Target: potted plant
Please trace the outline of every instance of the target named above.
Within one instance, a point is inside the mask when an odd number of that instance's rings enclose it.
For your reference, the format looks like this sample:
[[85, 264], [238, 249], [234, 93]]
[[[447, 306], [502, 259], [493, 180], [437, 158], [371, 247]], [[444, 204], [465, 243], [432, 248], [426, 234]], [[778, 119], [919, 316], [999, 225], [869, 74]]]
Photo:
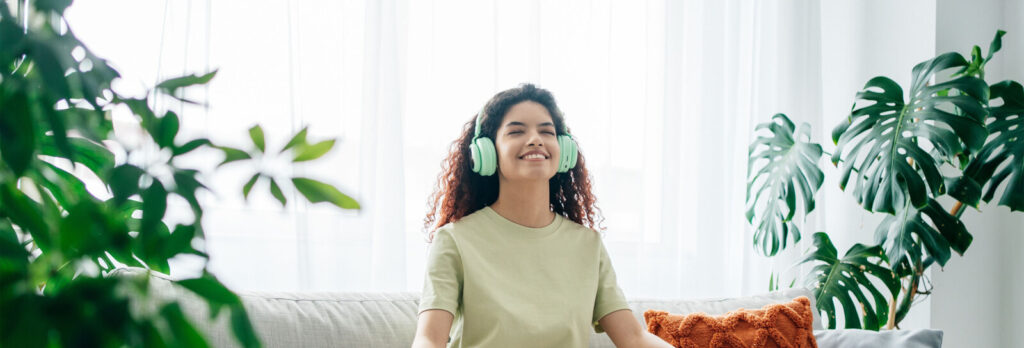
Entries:
[[[838, 170], [840, 189], [850, 193], [865, 210], [887, 215], [874, 231], [874, 245], [855, 244], [840, 257], [828, 234], [820, 232], [813, 234], [813, 246], [802, 262], [815, 264], [807, 278], [816, 295], [818, 309], [827, 316], [829, 329], [837, 326], [835, 302], [841, 305], [846, 328], [896, 329], [916, 299], [931, 293], [925, 270], [936, 264], [944, 266], [954, 252], [963, 256], [974, 238], [960, 219], [965, 205], [977, 208], [979, 202], [990, 202], [1001, 192], [998, 203], [1015, 211], [1024, 209], [1024, 90], [1019, 82], [1008, 80], [988, 86], [984, 80], [984, 66], [1001, 47], [1002, 30], [997, 32], [985, 57], [978, 46], [974, 46], [969, 60], [954, 52], [942, 54], [914, 66], [907, 100], [901, 86], [886, 76], [873, 77], [857, 95], [851, 112], [834, 129], [831, 137], [836, 146], [829, 159]], [[747, 218], [755, 230], [754, 246], [769, 258], [801, 238], [795, 212], [804, 216], [814, 210], [814, 197], [825, 176], [817, 164], [824, 153], [821, 146], [810, 141], [809, 125], [794, 126], [787, 116], [776, 113], [771, 121], [757, 126], [758, 136], [749, 148], [747, 200]], [[948, 210], [939, 200], [945, 196], [956, 201]], [[774, 275], [770, 287], [778, 286]], [[947, 81], [933, 81], [948, 75]]]
[[[203, 189], [203, 172], [176, 164], [175, 159], [201, 148], [219, 149], [225, 157], [221, 164], [262, 157], [266, 149], [262, 128], [255, 126], [248, 131], [253, 145], [248, 151], [219, 145], [206, 138], [189, 138], [178, 133], [180, 120], [174, 112], [153, 108], [152, 97], [157, 94], [195, 104], [181, 93], [187, 87], [209, 83], [216, 72], [174, 78], [161, 82], [143, 98], [125, 97], [110, 87], [119, 74], [84, 44], [66, 26], [63, 13], [71, 1], [39, 0], [29, 7], [25, 1], [0, 5], [0, 346], [15, 347], [60, 346], [207, 346], [203, 336], [186, 319], [177, 301], [162, 302], [154, 311], [139, 310], [150, 300], [147, 278], [103, 277], [117, 267], [134, 266], [169, 274], [169, 259], [178, 255], [195, 255], [207, 260], [205, 250], [195, 248], [203, 238], [203, 206], [195, 194]], [[240, 299], [207, 270], [204, 264], [201, 277], [174, 281], [175, 285], [190, 290], [209, 303], [212, 317], [226, 309], [235, 335], [244, 347], [260, 346]], [[310, 202], [327, 202], [344, 209], [359, 209], [358, 203], [329, 184], [303, 177], [281, 178], [259, 171], [241, 188], [246, 197], [259, 180], [269, 181], [270, 192], [283, 204], [287, 203], [280, 184], [288, 182]], [[119, 105], [127, 106], [146, 135], [146, 145], [166, 155], [166, 159], [148, 164], [115, 161], [114, 150], [140, 151], [114, 137], [110, 110]], [[294, 162], [314, 160], [330, 150], [335, 140], [308, 143], [303, 129], [279, 152], [270, 155], [291, 156]], [[168, 200], [177, 195], [187, 201], [194, 216], [192, 222], [170, 225], [164, 222]], [[86, 189], [85, 180], [69, 169], [83, 165], [108, 191], [95, 194]]]

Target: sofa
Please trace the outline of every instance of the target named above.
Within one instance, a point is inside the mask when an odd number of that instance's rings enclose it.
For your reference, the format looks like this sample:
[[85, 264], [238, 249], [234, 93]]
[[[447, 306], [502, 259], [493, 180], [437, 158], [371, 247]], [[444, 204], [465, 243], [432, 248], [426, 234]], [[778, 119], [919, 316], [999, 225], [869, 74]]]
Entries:
[[[417, 323], [418, 293], [297, 293], [238, 291], [256, 332], [265, 347], [409, 347], [414, 337]], [[137, 268], [120, 268], [107, 276], [150, 277], [151, 294], [156, 301], [178, 299], [186, 315], [205, 336], [212, 347], [238, 347], [225, 314], [221, 313], [215, 320], [210, 320], [207, 303], [181, 286], [174, 286], [165, 275]], [[629, 303], [637, 320], [643, 323], [643, 311], [654, 309], [683, 314], [698, 312], [717, 315], [739, 308], [759, 308], [769, 303], [786, 302], [800, 296], [815, 299], [809, 289], [795, 288], [758, 295], [733, 298], [695, 300], [674, 300], [632, 299]], [[941, 347], [941, 330], [911, 330], [880, 333], [860, 330], [822, 330], [819, 313], [815, 310], [815, 334], [820, 348], [839, 347], [917, 347]], [[590, 347], [615, 347], [608, 335], [593, 333]]]

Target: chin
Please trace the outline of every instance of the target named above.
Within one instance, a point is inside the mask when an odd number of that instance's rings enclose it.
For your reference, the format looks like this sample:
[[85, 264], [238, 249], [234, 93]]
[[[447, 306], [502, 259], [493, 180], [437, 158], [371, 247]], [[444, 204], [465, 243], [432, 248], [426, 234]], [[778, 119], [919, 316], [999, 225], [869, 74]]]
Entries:
[[553, 178], [556, 172], [547, 173], [535, 172], [529, 173], [518, 173], [513, 176], [506, 176], [509, 181], [542, 181], [546, 182], [552, 178]]

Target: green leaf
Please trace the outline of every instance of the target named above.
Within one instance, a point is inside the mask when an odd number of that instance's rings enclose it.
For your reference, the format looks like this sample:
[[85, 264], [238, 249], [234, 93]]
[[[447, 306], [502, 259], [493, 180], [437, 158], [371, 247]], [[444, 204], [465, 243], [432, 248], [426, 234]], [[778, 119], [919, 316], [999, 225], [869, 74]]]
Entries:
[[59, 113], [52, 109], [46, 109], [45, 112], [48, 123], [50, 125], [51, 137], [56, 147], [63, 156], [73, 162], [76, 162], [75, 153], [71, 147], [67, 135], [67, 129], [63, 118], [61, 118]]
[[129, 197], [140, 192], [140, 179], [145, 172], [141, 169], [133, 165], [127, 164], [123, 164], [113, 169], [109, 175], [108, 184], [113, 196], [113, 200], [116, 205], [121, 205], [125, 203]]
[[320, 157], [329, 151], [335, 145], [335, 140], [332, 139], [306, 146], [299, 147], [296, 155], [293, 160], [293, 162], [299, 162], [313, 160]]
[[158, 180], [154, 180], [150, 187], [143, 191], [141, 195], [143, 199], [142, 207], [143, 211], [142, 222], [140, 229], [141, 234], [145, 234], [155, 230], [157, 225], [161, 222], [166, 212], [167, 192], [162, 183]]
[[216, 74], [216, 69], [214, 71], [201, 76], [191, 75], [174, 78], [163, 81], [156, 86], [156, 89], [170, 96], [180, 99], [178, 93], [181, 88], [208, 83]]
[[175, 226], [173, 233], [171, 233], [167, 243], [164, 246], [163, 255], [168, 258], [174, 257], [175, 255], [192, 251], [191, 243], [196, 234], [196, 230], [194, 226], [188, 225], [182, 225], [180, 224]]
[[215, 146], [215, 148], [219, 149], [225, 154], [225, 158], [218, 166], [218, 167], [228, 163], [237, 161], [250, 159], [252, 158], [247, 152], [237, 149], [229, 147], [223, 146]]
[[998, 106], [990, 106], [987, 126], [990, 136], [982, 148], [964, 170], [964, 176], [969, 177], [980, 186], [985, 186], [983, 200], [988, 203], [994, 198], [997, 191], [1002, 187], [1002, 194], [998, 205], [1008, 206], [1012, 211], [1024, 211], [1024, 89], [1020, 83], [1008, 80], [990, 86], [992, 100], [1001, 99], [1002, 103]]
[[188, 289], [203, 298], [209, 302], [224, 305], [231, 305], [240, 304], [241, 302], [237, 295], [232, 292], [228, 289], [218, 280], [211, 274], [208, 273], [198, 278], [186, 279], [177, 281], [178, 284]]
[[250, 137], [260, 152], [265, 152], [264, 133], [262, 129], [259, 125], [255, 125], [249, 129], [249, 133]]
[[0, 268], [4, 273], [16, 270], [23, 270], [27, 271], [30, 255], [26, 250], [19, 242], [17, 235], [8, 221], [0, 219], [0, 264], [4, 268]]
[[986, 62], [991, 60], [993, 55], [1001, 49], [1002, 43], [1002, 37], [1007, 33], [1002, 30], [997, 30], [995, 36], [990, 44], [989, 52], [985, 60]]
[[294, 177], [292, 181], [296, 189], [312, 203], [327, 202], [344, 209], [361, 209], [357, 201], [342, 193], [333, 186], [308, 178]]
[[115, 102], [119, 102], [127, 105], [134, 114], [140, 117], [142, 126], [150, 132], [150, 134], [159, 134], [155, 129], [158, 120], [154, 112], [149, 108], [147, 99], [116, 98], [115, 97]]
[[179, 131], [180, 123], [178, 116], [172, 111], [167, 111], [164, 117], [161, 118], [159, 133], [153, 135], [158, 145], [164, 148], [171, 147], [174, 145], [174, 139], [178, 132]]
[[148, 232], [140, 232], [138, 242], [133, 248], [134, 254], [144, 261], [147, 267], [154, 271], [165, 274], [170, 274], [169, 258], [165, 253], [166, 248], [171, 235], [169, 229], [166, 224], [162, 222], [158, 222], [152, 230]]
[[262, 346], [257, 336], [243, 305], [237, 305], [231, 307], [231, 323], [233, 332], [241, 345], [241, 346], [249, 348], [257, 348]]
[[[894, 269], [896, 265], [906, 261], [913, 265], [920, 263], [925, 258], [921, 254], [925, 252], [942, 266], [951, 258], [951, 249], [961, 254], [966, 251], [973, 239], [960, 220], [946, 212], [938, 202], [933, 199], [923, 208], [917, 208], [910, 204], [905, 204], [893, 215], [887, 216], [878, 226], [875, 232], [875, 242], [885, 247], [887, 258]], [[928, 216], [934, 227], [928, 223], [922, 218], [922, 214]]]
[[[813, 284], [818, 310], [824, 312], [828, 320], [828, 329], [836, 329], [837, 323], [835, 300], [841, 304], [844, 317], [845, 328], [877, 330], [886, 322], [889, 310], [888, 299], [895, 297], [899, 290], [899, 280], [892, 271], [880, 264], [886, 260], [883, 250], [877, 246], [867, 246], [856, 244], [848, 250], [842, 259], [838, 258], [837, 251], [827, 234], [819, 232], [813, 235], [814, 246], [801, 263], [813, 262], [817, 263], [812, 270], [810, 280]], [[886, 297], [876, 286], [868, 276], [878, 279], [889, 291], [890, 297]]]
[[[103, 177], [114, 165], [115, 161], [115, 157], [113, 153], [103, 145], [84, 138], [72, 137], [66, 139], [71, 149], [75, 154], [73, 160], [84, 165], [92, 171], [98, 176]], [[71, 159], [57, 147], [55, 138], [51, 136], [45, 136], [39, 149], [42, 155]]]
[[[65, 207], [74, 205], [79, 199], [87, 199], [92, 197], [81, 180], [73, 174], [57, 167], [50, 163], [43, 161], [44, 167], [39, 169], [44, 174], [34, 178], [48, 189], [58, 202]], [[48, 175], [51, 171], [53, 175]]]
[[166, 321], [171, 331], [171, 336], [176, 342], [175, 346], [186, 347], [198, 347], [196, 348], [208, 347], [208, 344], [202, 336], [185, 317], [178, 303], [174, 302], [164, 305], [160, 312], [163, 317]]
[[[219, 314], [220, 310], [226, 306], [230, 308], [233, 316], [236, 308], [243, 308], [240, 298], [228, 289], [214, 276], [208, 273], [204, 273], [203, 277], [178, 281], [179, 284], [187, 288], [207, 301], [209, 306], [209, 318], [213, 321]], [[232, 321], [236, 320], [232, 317]]]
[[950, 178], [946, 178], [946, 185], [948, 189], [948, 194], [952, 197], [963, 203], [976, 208], [981, 199], [981, 185], [972, 178], [965, 176]]
[[72, 0], [38, 0], [33, 3], [36, 9], [40, 11], [54, 11], [59, 14], [63, 14], [64, 10], [71, 5]]
[[748, 148], [748, 182], [746, 194], [746, 219], [755, 227], [754, 244], [765, 256], [773, 256], [779, 251], [787, 247], [787, 241], [791, 238], [795, 244], [801, 237], [793, 218], [797, 208], [796, 204], [797, 196], [801, 197], [804, 216], [814, 210], [814, 196], [823, 182], [824, 174], [816, 164], [823, 154], [821, 146], [810, 142], [810, 126], [804, 122], [797, 130], [794, 125], [784, 114], [775, 114], [771, 121], [757, 126], [756, 130], [769, 130], [772, 136], [759, 136]]
[[47, 92], [55, 99], [64, 99], [73, 97], [71, 90], [65, 75], [67, 66], [61, 63], [62, 58], [69, 59], [70, 57], [62, 57], [60, 52], [56, 49], [54, 40], [30, 40], [28, 43], [28, 55], [30, 60], [35, 63], [34, 70], [37, 70], [41, 76]]
[[113, 125], [111, 121], [109, 111], [98, 111], [72, 107], [72, 108], [60, 110], [48, 110], [47, 112], [55, 115], [59, 119], [61, 123], [65, 124], [67, 129], [73, 129], [78, 131], [79, 135], [96, 143], [100, 143], [104, 140], [109, 138], [113, 130]]
[[281, 189], [273, 178], [271, 178], [270, 187], [271, 192], [274, 197], [281, 202], [282, 206], [286, 206], [287, 200]]
[[954, 78], [964, 76], [972, 76], [981, 79], [985, 79], [985, 65], [992, 59], [993, 55], [1001, 49], [1002, 40], [1001, 39], [1005, 32], [1006, 31], [998, 30], [990, 45], [988, 55], [982, 58], [981, 48], [975, 44], [970, 52], [971, 60], [969, 64], [963, 67], [950, 77]]
[[174, 147], [173, 154], [175, 156], [181, 155], [192, 151], [201, 146], [206, 145], [208, 146], [212, 144], [208, 139], [204, 138], [200, 138], [188, 142], [180, 147]]
[[259, 173], [253, 175], [249, 181], [243, 186], [243, 195], [246, 200], [252, 188], [256, 183], [260, 177]]
[[302, 145], [306, 145], [306, 136], [308, 127], [304, 127], [304, 128], [293, 136], [286, 145], [282, 148], [281, 153], [291, 148]]
[[[988, 134], [983, 123], [987, 113], [985, 106], [988, 99], [988, 89], [983, 80], [970, 76], [964, 76], [942, 83], [928, 85], [936, 73], [951, 68], [967, 66], [967, 61], [957, 53], [948, 53], [914, 66], [909, 101], [904, 101], [902, 88], [888, 77], [872, 78], [857, 95], [858, 100], [848, 118], [833, 130], [833, 140], [838, 144], [832, 158], [833, 164], [840, 163], [840, 188], [846, 190], [854, 170], [858, 173], [853, 180], [853, 194], [864, 208], [870, 211], [895, 214], [898, 205], [908, 200], [917, 208], [925, 207], [929, 198], [945, 193], [944, 181], [937, 167], [941, 162], [954, 163], [961, 154], [975, 152], [981, 148]], [[922, 143], [930, 143], [935, 149], [934, 154], [922, 149]], [[951, 89], [959, 92], [955, 95], [942, 95], [938, 92]], [[958, 114], [945, 111], [950, 109], [960, 110]]]
[[26, 95], [19, 93], [10, 98], [4, 98], [0, 101], [3, 105], [0, 109], [0, 155], [17, 177], [25, 172], [34, 156], [36, 131]]
[[208, 188], [197, 179], [198, 172], [194, 170], [188, 170], [178, 169], [173, 175], [176, 186], [174, 192], [182, 197], [189, 202], [190, 206], [195, 214], [197, 220], [201, 218], [202, 213], [202, 209], [196, 197], [196, 192], [200, 189], [204, 189]]
[[30, 233], [35, 243], [44, 253], [50, 251], [53, 244], [53, 235], [49, 226], [43, 218], [42, 213], [42, 207], [34, 201], [29, 198], [16, 188], [12, 182], [0, 183], [0, 201], [11, 222]]

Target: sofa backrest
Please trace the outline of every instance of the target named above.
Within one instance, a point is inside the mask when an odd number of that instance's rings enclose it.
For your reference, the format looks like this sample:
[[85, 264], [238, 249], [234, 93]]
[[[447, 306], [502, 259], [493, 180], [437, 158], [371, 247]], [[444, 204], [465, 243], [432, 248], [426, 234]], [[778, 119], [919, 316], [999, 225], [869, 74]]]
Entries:
[[[265, 347], [410, 347], [415, 334], [419, 294], [410, 292], [398, 293], [298, 293], [238, 291], [256, 331]], [[204, 301], [187, 290], [171, 284], [167, 277], [138, 268], [124, 268], [111, 273], [116, 276], [151, 276], [152, 295], [158, 299], [177, 299], [188, 317], [205, 336], [213, 347], [238, 347], [224, 311], [214, 320], [209, 320], [208, 307]], [[656, 300], [638, 299], [629, 301], [635, 316], [643, 324], [642, 313], [648, 309], [656, 309], [678, 314], [701, 312], [716, 315], [740, 308], [759, 308], [770, 303], [785, 302], [800, 296], [807, 296], [814, 301], [810, 290], [797, 288], [760, 295], [732, 298], [696, 300]], [[594, 333], [590, 347], [615, 347], [607, 335]], [[821, 324], [815, 309], [815, 328], [820, 329]]]

